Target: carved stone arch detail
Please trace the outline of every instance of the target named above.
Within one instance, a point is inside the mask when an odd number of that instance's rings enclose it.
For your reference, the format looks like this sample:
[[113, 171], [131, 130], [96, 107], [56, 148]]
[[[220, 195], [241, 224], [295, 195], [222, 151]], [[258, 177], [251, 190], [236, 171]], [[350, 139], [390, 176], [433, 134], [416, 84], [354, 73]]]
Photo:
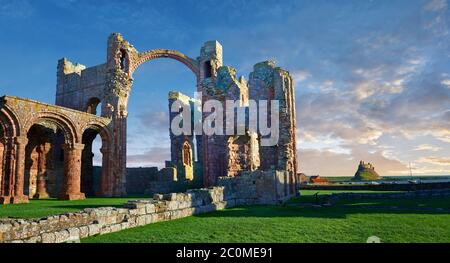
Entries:
[[80, 129], [79, 136], [81, 136], [78, 141], [82, 141], [82, 137], [86, 130], [91, 129], [97, 131], [101, 138], [103, 143], [110, 144], [111, 140], [112, 140], [112, 136], [111, 132], [107, 126], [107, 124], [101, 122], [96, 120], [92, 120], [83, 125]]
[[134, 61], [131, 61], [130, 70], [131, 74], [141, 65], [147, 61], [158, 58], [171, 58], [176, 60], [184, 64], [196, 75], [198, 80], [200, 76], [200, 71], [198, 62], [196, 60], [189, 57], [180, 52], [175, 50], [163, 49], [154, 49], [156, 50], [145, 51], [147, 52], [140, 53]]
[[76, 126], [72, 120], [68, 117], [60, 113], [50, 112], [39, 112], [37, 115], [27, 121], [27, 122], [24, 126], [24, 131], [28, 132], [29, 129], [34, 125], [44, 121], [47, 121], [55, 125], [63, 131], [64, 138], [66, 144], [73, 145], [77, 143], [81, 143], [79, 136], [77, 132]]
[[4, 133], [3, 136], [6, 137], [11, 137], [9, 138], [20, 136], [21, 128], [21, 123], [17, 116], [12, 109], [8, 108], [5, 104], [0, 110], [0, 127], [1, 125]]

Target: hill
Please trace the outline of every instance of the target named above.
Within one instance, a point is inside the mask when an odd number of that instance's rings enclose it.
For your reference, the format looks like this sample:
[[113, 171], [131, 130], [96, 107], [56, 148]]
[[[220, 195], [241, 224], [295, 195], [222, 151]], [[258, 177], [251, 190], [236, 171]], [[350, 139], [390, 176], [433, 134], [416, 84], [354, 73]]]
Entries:
[[374, 166], [370, 163], [365, 163], [362, 161], [361, 160], [356, 173], [352, 180], [357, 181], [365, 181], [380, 180], [381, 178], [377, 172], [375, 170]]

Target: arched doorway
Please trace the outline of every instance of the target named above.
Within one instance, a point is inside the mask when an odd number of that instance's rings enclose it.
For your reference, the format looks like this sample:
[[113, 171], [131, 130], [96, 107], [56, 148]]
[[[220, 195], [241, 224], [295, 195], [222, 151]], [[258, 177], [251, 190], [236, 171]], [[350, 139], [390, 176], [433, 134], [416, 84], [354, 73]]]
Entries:
[[37, 198], [39, 199], [53, 197], [58, 197], [62, 192], [64, 177], [64, 153], [63, 146], [65, 142], [65, 135], [63, 130], [56, 124], [50, 121], [42, 121], [31, 126], [27, 133], [28, 142], [25, 149], [25, 162], [24, 185], [24, 194], [31, 198]]
[[100, 196], [106, 193], [111, 184], [109, 176], [108, 147], [109, 136], [105, 130], [99, 126], [92, 125], [85, 129], [82, 135], [82, 142], [84, 145], [81, 161], [81, 192], [85, 193], [86, 196]]
[[[4, 161], [5, 147], [4, 140], [5, 134], [3, 130], [3, 125], [0, 125], [0, 196], [3, 196], [3, 189], [2, 184], [3, 186], [4, 170]], [[0, 121], [1, 123], [1, 119]]]
[[[149, 177], [145, 180], [151, 180], [150, 189], [146, 192], [161, 191], [183, 191], [183, 187], [188, 187], [186, 181], [194, 178], [193, 168], [195, 160], [193, 155], [194, 147], [189, 148], [189, 166], [183, 165], [181, 154], [183, 148], [177, 140], [176, 159], [172, 158], [172, 139], [170, 131], [170, 104], [169, 93], [175, 90], [191, 97], [195, 96], [197, 78], [190, 69], [178, 61], [158, 59], [141, 65], [133, 74], [133, 86], [129, 98], [127, 110], [127, 181], [128, 193], [138, 193], [133, 187], [141, 174]], [[150, 168], [156, 166], [158, 170]], [[199, 185], [191, 188], [202, 187]]]
[[127, 167], [145, 167], [156, 166], [160, 169], [165, 167], [165, 161], [170, 161], [171, 156], [169, 92], [176, 90], [186, 95], [193, 97], [196, 90], [196, 78], [188, 68], [179, 62], [172, 59], [158, 59], [141, 65], [133, 74], [133, 86], [129, 98], [127, 109], [128, 114], [127, 119]]
[[63, 114], [56, 112], [40, 112], [37, 116], [27, 121], [24, 125], [24, 129], [27, 137], [25, 141], [24, 158], [24, 182], [22, 188], [25, 195], [34, 198], [39, 198], [56, 197], [60, 199], [73, 200], [83, 199], [86, 197], [80, 191], [80, 175], [81, 153], [83, 146], [78, 140], [78, 136], [76, 126], [70, 119]]
[[14, 182], [16, 169], [15, 171], [17, 155], [12, 155], [18, 152], [13, 150], [17, 144], [17, 136], [20, 132], [20, 126], [17, 117], [8, 107], [4, 106], [0, 108], [0, 204], [6, 204], [10, 203], [12, 197], [17, 194], [18, 198], [12, 202], [21, 202], [22, 200], [20, 190], [16, 192], [15, 184], [21, 184], [16, 180]]

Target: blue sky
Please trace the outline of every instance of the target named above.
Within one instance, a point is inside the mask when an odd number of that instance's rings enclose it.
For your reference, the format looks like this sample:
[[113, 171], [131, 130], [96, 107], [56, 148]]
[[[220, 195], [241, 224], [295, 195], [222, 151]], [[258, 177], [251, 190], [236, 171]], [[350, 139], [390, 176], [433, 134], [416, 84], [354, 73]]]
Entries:
[[[298, 143], [300, 170], [310, 174], [333, 175], [353, 175], [360, 159], [372, 162], [382, 175], [395, 175], [408, 173], [408, 163], [412, 162], [415, 174], [450, 174], [450, 19], [448, 0], [400, 1], [363, 0], [351, 1], [122, 1], [46, 0], [0, 0], [0, 34], [1, 38], [0, 93], [31, 98], [50, 103], [54, 102], [57, 60], [62, 57], [89, 66], [103, 63], [106, 58], [106, 39], [111, 32], [120, 32], [140, 51], [158, 48], [176, 49], [192, 57], [198, 56], [201, 45], [206, 41], [216, 39], [224, 46], [224, 64], [234, 66], [246, 78], [256, 62], [271, 59], [291, 72], [295, 78], [298, 122]], [[160, 59], [148, 62], [136, 71], [129, 111], [129, 165], [134, 166], [161, 165], [169, 156], [169, 145], [167, 111], [167, 93], [171, 90], [178, 90], [191, 95], [195, 89], [195, 80], [188, 68], [176, 61]]]

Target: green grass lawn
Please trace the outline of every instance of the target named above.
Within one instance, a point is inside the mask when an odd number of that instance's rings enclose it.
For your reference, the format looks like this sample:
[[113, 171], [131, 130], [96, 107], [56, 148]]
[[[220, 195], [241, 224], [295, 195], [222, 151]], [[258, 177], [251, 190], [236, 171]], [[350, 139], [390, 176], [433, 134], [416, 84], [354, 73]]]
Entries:
[[12, 217], [15, 218], [36, 218], [45, 217], [45, 216], [79, 211], [85, 208], [89, 208], [110, 206], [115, 207], [122, 207], [129, 200], [138, 198], [141, 199], [146, 199], [141, 197], [129, 197], [125, 198], [87, 198], [86, 200], [68, 201], [63, 201], [55, 199], [32, 200], [28, 203], [24, 204], [4, 205], [0, 205], [0, 218]]
[[[106, 235], [92, 237], [82, 240], [82, 242], [175, 242], [179, 243], [192, 242], [213, 242], [217, 243], [230, 242], [365, 242], [369, 236], [375, 235], [381, 238], [382, 242], [450, 242], [450, 214], [445, 212], [427, 211], [419, 210], [424, 207], [449, 207], [450, 198], [405, 200], [406, 199], [370, 200], [359, 200], [350, 202], [356, 207], [348, 208], [333, 207], [325, 208], [301, 208], [294, 205], [313, 200], [312, 195], [318, 191], [302, 191], [303, 197], [292, 200], [287, 206], [251, 206], [228, 209], [167, 222], [162, 222]], [[409, 211], [395, 211], [384, 209], [366, 209], [359, 207], [366, 204], [388, 206], [393, 204], [404, 207], [409, 207]], [[337, 205], [345, 205], [350, 201], [342, 201]], [[331, 191], [319, 191], [323, 195]]]
[[[82, 239], [82, 242], [176, 242], [180, 243], [193, 242], [214, 242], [218, 243], [229, 242], [365, 242], [369, 236], [375, 235], [381, 238], [383, 242], [450, 242], [450, 213], [443, 211], [427, 211], [423, 209], [436, 207], [450, 209], [450, 198], [404, 199], [387, 199], [345, 200], [339, 201], [335, 207], [323, 208], [301, 208], [301, 204], [315, 202], [314, 194], [318, 192], [320, 197], [335, 192], [348, 192], [346, 191], [310, 190], [302, 190], [302, 196], [291, 200], [284, 206], [253, 206], [233, 208], [185, 218], [167, 222], [162, 222], [109, 234]], [[30, 204], [8, 205], [0, 206], [0, 217], [32, 218], [61, 213], [75, 212], [88, 207], [113, 206], [121, 207], [126, 201], [137, 197], [126, 198], [91, 198], [81, 201], [31, 200]], [[409, 208], [405, 211], [400, 211], [385, 209], [367, 209], [367, 206], [397, 206]], [[364, 190], [351, 192], [373, 192]], [[343, 209], [340, 205], [350, 206]]]

